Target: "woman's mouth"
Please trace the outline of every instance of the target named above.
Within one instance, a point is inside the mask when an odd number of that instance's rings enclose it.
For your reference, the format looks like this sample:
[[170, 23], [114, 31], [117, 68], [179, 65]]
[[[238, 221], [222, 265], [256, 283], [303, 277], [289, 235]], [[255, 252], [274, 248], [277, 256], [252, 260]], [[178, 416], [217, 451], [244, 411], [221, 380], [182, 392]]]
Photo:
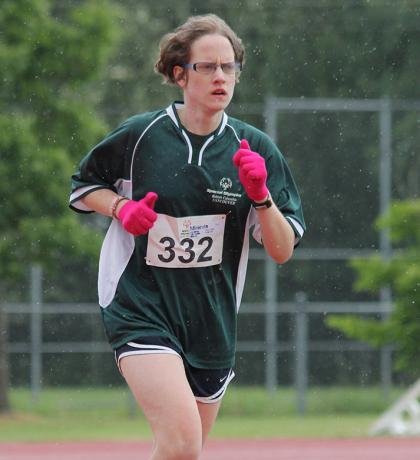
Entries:
[[213, 90], [211, 94], [217, 96], [226, 96], [227, 94], [227, 93], [224, 89], [220, 88]]

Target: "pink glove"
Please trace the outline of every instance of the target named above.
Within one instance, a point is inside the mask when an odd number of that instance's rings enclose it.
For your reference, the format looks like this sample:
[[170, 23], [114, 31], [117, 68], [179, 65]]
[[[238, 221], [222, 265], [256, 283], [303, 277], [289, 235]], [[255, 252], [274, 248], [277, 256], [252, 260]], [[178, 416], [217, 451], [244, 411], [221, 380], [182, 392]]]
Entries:
[[233, 157], [233, 161], [235, 165], [239, 170], [239, 178], [249, 198], [254, 201], [262, 201], [268, 196], [269, 191], [266, 185], [267, 172], [264, 158], [259, 154], [250, 150], [250, 147], [246, 139], [240, 141], [240, 147]]
[[144, 198], [138, 201], [130, 200], [125, 203], [120, 210], [118, 217], [126, 231], [136, 236], [147, 233], [157, 219], [157, 215], [153, 208], [158, 196], [155, 192], [148, 192]]

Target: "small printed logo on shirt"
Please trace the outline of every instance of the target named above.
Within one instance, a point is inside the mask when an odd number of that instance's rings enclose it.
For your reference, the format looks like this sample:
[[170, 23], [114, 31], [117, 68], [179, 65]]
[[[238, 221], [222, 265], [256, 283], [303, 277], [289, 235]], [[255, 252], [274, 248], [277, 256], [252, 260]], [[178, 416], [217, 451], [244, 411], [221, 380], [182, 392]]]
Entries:
[[232, 186], [233, 184], [231, 179], [227, 177], [222, 177], [219, 183], [221, 190], [207, 189], [207, 193], [211, 194], [212, 199], [213, 203], [217, 203], [231, 205], [236, 205], [237, 200], [242, 196], [238, 193], [227, 192]]
[[223, 378], [219, 379], [219, 381], [220, 383], [224, 381], [225, 379], [226, 381], [227, 376], [228, 375], [224, 376]]

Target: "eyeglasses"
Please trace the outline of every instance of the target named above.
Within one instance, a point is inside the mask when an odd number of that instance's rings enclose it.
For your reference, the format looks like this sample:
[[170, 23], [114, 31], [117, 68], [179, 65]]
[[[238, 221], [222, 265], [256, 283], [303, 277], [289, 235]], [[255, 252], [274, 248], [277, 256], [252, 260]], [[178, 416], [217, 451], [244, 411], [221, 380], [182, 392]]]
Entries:
[[230, 62], [218, 64], [210, 62], [197, 62], [199, 63], [187, 64], [182, 64], [182, 68], [191, 68], [198, 73], [206, 75], [211, 75], [216, 71], [219, 66], [226, 75], [232, 75], [242, 70], [242, 64], [238, 62]]

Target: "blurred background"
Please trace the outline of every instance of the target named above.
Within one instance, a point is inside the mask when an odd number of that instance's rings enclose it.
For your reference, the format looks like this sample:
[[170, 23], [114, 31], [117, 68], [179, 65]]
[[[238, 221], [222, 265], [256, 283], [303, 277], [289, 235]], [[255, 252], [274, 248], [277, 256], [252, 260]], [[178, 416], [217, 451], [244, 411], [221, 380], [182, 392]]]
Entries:
[[181, 95], [175, 88], [164, 86], [153, 70], [160, 38], [194, 14], [215, 13], [224, 18], [242, 39], [246, 48], [246, 63], [228, 113], [258, 126], [273, 137], [289, 163], [300, 189], [308, 230], [292, 261], [281, 267], [271, 263], [257, 245], [253, 245], [239, 323], [236, 387], [261, 387], [270, 394], [280, 387], [296, 390], [296, 411], [303, 415], [307, 409], [307, 392], [312, 389], [376, 387], [385, 408], [395, 387], [405, 388], [419, 377], [420, 291], [420, 83], [420, 0], [243, 0], [239, 1], [99, 0], [2, 0], [0, 12], [0, 410], [11, 410], [14, 389], [27, 389], [35, 402], [43, 390], [62, 387], [125, 388], [102, 330], [96, 287], [98, 255], [108, 220], [99, 216], [80, 217], [68, 209], [70, 177], [83, 155], [109, 131], [132, 114], [164, 108]]

